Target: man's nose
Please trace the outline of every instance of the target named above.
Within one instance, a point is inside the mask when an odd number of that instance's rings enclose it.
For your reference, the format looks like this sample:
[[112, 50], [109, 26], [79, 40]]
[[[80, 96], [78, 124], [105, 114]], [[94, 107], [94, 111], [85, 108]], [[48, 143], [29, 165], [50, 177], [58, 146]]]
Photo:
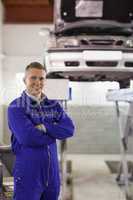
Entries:
[[40, 79], [36, 79], [34, 82], [35, 85], [40, 85], [41, 83]]

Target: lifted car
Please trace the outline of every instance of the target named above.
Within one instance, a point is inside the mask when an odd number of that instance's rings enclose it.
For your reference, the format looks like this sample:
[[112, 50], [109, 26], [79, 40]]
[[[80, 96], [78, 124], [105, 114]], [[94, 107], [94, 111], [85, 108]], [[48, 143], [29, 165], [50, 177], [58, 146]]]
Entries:
[[50, 43], [45, 56], [45, 61], [48, 73], [48, 77], [56, 78], [57, 77], [68, 78], [73, 81], [88, 81], [115, 80], [120, 82], [127, 81], [133, 78], [133, 22], [132, 24], [133, 16], [133, 0], [55, 0], [54, 4], [54, 32], [50, 36]]

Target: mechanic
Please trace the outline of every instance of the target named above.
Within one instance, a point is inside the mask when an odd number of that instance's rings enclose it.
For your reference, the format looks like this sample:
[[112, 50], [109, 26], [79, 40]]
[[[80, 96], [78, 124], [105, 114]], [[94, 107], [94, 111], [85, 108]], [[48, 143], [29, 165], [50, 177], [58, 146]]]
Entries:
[[59, 170], [57, 150], [56, 139], [63, 140], [69, 137], [73, 136], [74, 130], [74, 126], [72, 121], [62, 108], [58, 101], [54, 100], [49, 100], [43, 92], [42, 92], [45, 85], [46, 75], [46, 71], [45, 66], [37, 62], [32, 62], [26, 67], [25, 72], [24, 82], [26, 86], [26, 90], [22, 94], [20, 97], [11, 102], [8, 108], [8, 121], [9, 127], [11, 131], [11, 140], [12, 150], [16, 157], [13, 169], [14, 183], [14, 189], [13, 200], [58, 200], [59, 195], [60, 191], [60, 183]]

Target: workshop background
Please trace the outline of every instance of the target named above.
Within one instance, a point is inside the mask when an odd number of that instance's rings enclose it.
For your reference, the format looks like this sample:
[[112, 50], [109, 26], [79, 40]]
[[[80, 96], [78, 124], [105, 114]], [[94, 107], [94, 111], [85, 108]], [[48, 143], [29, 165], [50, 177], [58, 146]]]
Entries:
[[[72, 90], [72, 99], [68, 103], [68, 111], [74, 120], [76, 127], [75, 136], [68, 140], [68, 145], [67, 149], [68, 157], [73, 161], [74, 191], [74, 200], [81, 200], [89, 199], [93, 200], [98, 199], [115, 200], [124, 200], [123, 194], [115, 182], [115, 178], [110, 172], [110, 170], [106, 164], [105, 160], [115, 160], [119, 159], [120, 149], [120, 139], [116, 115], [115, 104], [112, 102], [107, 102], [106, 95], [108, 89], [115, 89], [119, 88], [119, 84], [116, 82], [71, 82], [69, 83]], [[30, 62], [35, 60], [43, 63], [44, 57], [44, 52], [47, 44], [46, 43], [48, 35], [45, 32], [44, 28], [49, 28], [53, 31], [53, 2], [49, 0], [36, 0], [32, 1], [28, 0], [4, 0], [0, 2], [0, 143], [4, 145], [10, 144], [10, 134], [8, 128], [6, 115], [7, 111], [7, 107], [10, 101], [20, 94], [24, 87], [22, 79], [25, 66]], [[122, 104], [121, 108], [123, 119], [124, 120], [126, 116], [128, 108], [128, 104]], [[130, 142], [129, 153], [133, 154], [133, 143], [131, 139]]]

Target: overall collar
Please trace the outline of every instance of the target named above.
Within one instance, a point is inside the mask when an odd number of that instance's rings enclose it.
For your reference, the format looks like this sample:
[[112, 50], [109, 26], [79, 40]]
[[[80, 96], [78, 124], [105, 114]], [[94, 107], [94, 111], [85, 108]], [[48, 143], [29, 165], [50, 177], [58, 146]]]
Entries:
[[46, 97], [45, 94], [42, 93], [41, 95], [41, 99], [39, 99], [36, 97], [30, 94], [29, 94], [27, 90], [25, 90], [25, 94], [30, 98], [32, 98], [30, 99], [34, 101], [38, 104], [39, 104], [43, 101], [44, 101]]
[[35, 97], [32, 95], [28, 94], [26, 90], [24, 92], [23, 90], [22, 96], [22, 100], [25, 106], [26, 105], [33, 107], [38, 106], [42, 103], [46, 103], [44, 102], [48, 100], [46, 96], [43, 94], [42, 93], [42, 98], [39, 100]]
[[36, 107], [42, 106], [46, 108], [51, 108], [56, 107], [54, 106], [58, 103], [57, 102], [56, 100], [49, 100], [45, 94], [43, 94], [41, 100], [39, 101], [34, 97], [26, 93], [28, 92], [24, 91], [23, 92], [21, 96], [22, 98], [22, 104], [25, 108], [29, 110], [33, 108], [38, 108]]

